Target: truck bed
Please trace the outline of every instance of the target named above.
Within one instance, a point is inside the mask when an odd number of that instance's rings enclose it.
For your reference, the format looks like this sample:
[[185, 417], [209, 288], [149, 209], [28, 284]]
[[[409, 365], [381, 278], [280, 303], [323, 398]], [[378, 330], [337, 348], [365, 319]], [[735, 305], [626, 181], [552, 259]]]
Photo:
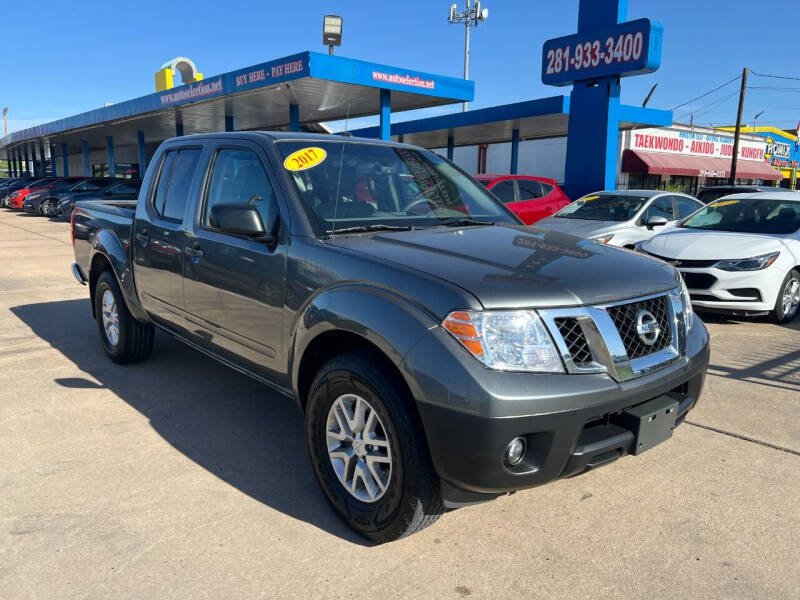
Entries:
[[126, 253], [130, 253], [130, 246], [133, 222], [137, 200], [85, 200], [76, 202], [74, 210], [75, 228], [75, 242], [74, 242], [76, 261], [84, 273], [89, 273], [89, 264], [92, 245], [99, 234], [105, 230], [114, 234], [119, 240], [121, 247]]

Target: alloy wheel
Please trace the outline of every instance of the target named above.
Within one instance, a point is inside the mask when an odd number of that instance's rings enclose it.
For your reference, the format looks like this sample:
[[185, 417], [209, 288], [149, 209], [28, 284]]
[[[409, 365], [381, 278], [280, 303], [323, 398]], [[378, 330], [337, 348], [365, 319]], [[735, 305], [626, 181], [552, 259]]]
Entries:
[[392, 452], [383, 424], [376, 410], [363, 398], [355, 394], [343, 394], [333, 402], [328, 414], [326, 426], [326, 438], [328, 453], [333, 469], [345, 489], [358, 500], [369, 503], [378, 501], [385, 494], [391, 480], [392, 470]]
[[791, 278], [787, 283], [784, 289], [782, 299], [782, 311], [785, 316], [791, 318], [798, 311], [798, 307], [800, 307], [800, 281], [796, 278]]
[[116, 347], [119, 342], [119, 315], [115, 299], [111, 290], [106, 289], [103, 293], [102, 300], [102, 321], [107, 341], [111, 347]]

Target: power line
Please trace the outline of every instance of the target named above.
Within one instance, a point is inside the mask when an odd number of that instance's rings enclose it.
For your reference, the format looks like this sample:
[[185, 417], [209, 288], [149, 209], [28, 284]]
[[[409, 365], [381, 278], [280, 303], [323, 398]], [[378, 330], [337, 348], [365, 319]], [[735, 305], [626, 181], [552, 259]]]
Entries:
[[699, 109], [687, 112], [680, 116], [678, 120], [682, 120], [689, 116], [693, 115], [697, 117], [707, 113], [716, 108], [737, 95], [738, 95], [739, 91], [735, 91], [719, 99], [717, 99], [706, 105], [699, 108]]
[[732, 83], [741, 79], [741, 75], [736, 77], [699, 96], [688, 101], [671, 108], [669, 110], [673, 111], [705, 97], [723, 88]]
[[771, 86], [748, 86], [748, 89], [755, 89], [775, 91], [783, 91], [796, 92], [800, 91], [800, 87], [793, 87]]
[[749, 72], [753, 75], [760, 77], [779, 79], [800, 81], [800, 77], [786, 76], [781, 75], [765, 74], [758, 73], [752, 70]]

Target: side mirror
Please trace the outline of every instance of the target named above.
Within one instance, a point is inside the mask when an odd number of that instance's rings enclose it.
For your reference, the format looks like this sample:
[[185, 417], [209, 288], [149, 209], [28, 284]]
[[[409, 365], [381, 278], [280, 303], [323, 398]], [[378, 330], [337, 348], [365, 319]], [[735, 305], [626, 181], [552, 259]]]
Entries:
[[653, 216], [646, 220], [645, 224], [647, 228], [651, 230], [655, 227], [659, 227], [667, 225], [669, 221], [665, 217], [661, 216]]
[[210, 223], [212, 227], [225, 233], [242, 236], [270, 244], [274, 243], [276, 238], [275, 234], [278, 223], [278, 209], [274, 202], [270, 206], [270, 211], [267, 219], [268, 223], [264, 223], [259, 212], [255, 206], [247, 203], [223, 203], [211, 207], [210, 216]]

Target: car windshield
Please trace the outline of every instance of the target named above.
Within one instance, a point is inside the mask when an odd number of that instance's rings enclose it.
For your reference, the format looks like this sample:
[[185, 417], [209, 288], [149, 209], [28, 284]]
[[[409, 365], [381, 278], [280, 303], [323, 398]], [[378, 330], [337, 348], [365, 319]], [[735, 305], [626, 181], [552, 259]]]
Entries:
[[680, 224], [680, 228], [748, 233], [775, 234], [788, 234], [797, 231], [800, 226], [800, 201], [773, 199], [743, 199], [729, 198], [716, 201], [702, 209]]
[[429, 151], [411, 148], [349, 141], [310, 141], [279, 141], [276, 146], [283, 159], [283, 165], [310, 219], [325, 233], [366, 230], [401, 229], [461, 224], [519, 223], [492, 195], [447, 160]]
[[580, 219], [602, 221], [611, 221], [622, 222], [632, 219], [649, 199], [643, 196], [608, 194], [591, 194], [583, 197], [568, 205], [553, 216], [564, 218]]

